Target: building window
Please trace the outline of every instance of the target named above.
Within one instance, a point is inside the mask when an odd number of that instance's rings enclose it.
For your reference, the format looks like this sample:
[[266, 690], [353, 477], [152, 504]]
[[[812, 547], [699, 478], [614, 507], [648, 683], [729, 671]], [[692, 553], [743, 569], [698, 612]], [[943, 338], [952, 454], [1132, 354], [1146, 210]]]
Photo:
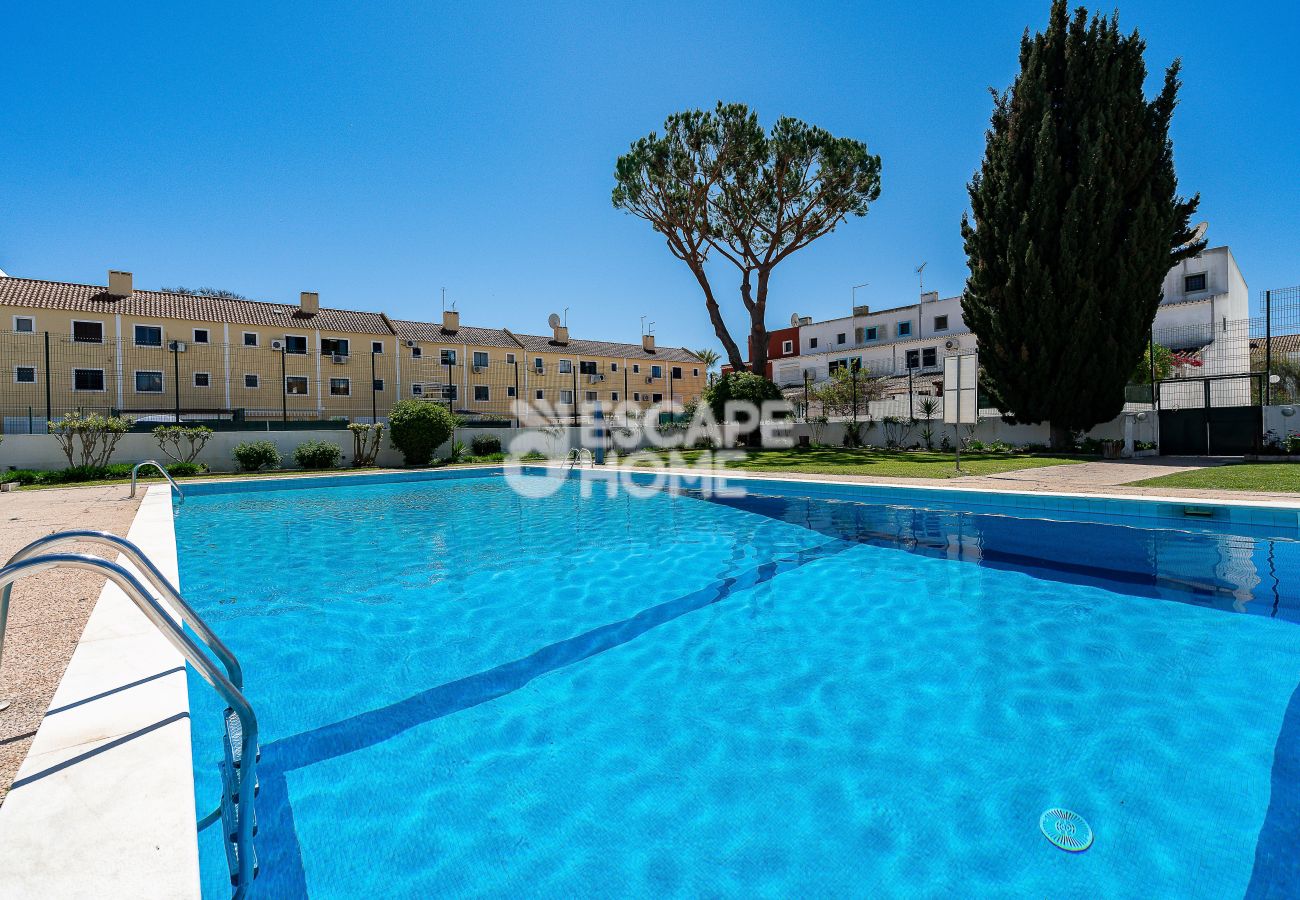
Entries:
[[658, 403], [662, 402], [663, 395], [660, 393], [655, 393], [651, 395], [651, 403]]
[[449, 401], [454, 401], [458, 400], [458, 386], [455, 384], [447, 384], [442, 386], [442, 399]]
[[487, 368], [489, 364], [489, 355], [487, 352], [479, 351], [473, 351], [473, 366], [476, 368]]
[[381, 392], [385, 390], [385, 383], [383, 379], [374, 379], [372, 382], [372, 391], [377, 392]]
[[422, 350], [419, 346], [415, 346], [411, 348], [411, 355], [413, 359], [418, 359], [422, 358]]
[[506, 364], [512, 365], [516, 363], [516, 355], [513, 353], [505, 353], [505, 360]]
[[842, 345], [846, 343], [846, 333], [838, 333], [836, 337], [836, 341], [837, 345]]
[[506, 387], [507, 397], [512, 398], [517, 396], [516, 388], [512, 385]]
[[936, 348], [931, 347], [922, 349], [922, 366], [927, 368], [936, 366], [937, 362], [937, 355]]
[[383, 342], [377, 340], [372, 342], [372, 354], [383, 354]]
[[478, 402], [487, 402], [490, 398], [489, 386], [483, 385], [474, 385], [474, 400]]
[[545, 400], [545, 393], [543, 389], [538, 389], [535, 393], [535, 398], [538, 400]]
[[579, 373], [585, 375], [594, 375], [598, 373], [597, 363], [594, 361], [579, 361]]
[[571, 374], [573, 370], [572, 364], [572, 360], [566, 359], [561, 359], [559, 362], [559, 366], [558, 370], [560, 374]]
[[857, 329], [858, 334], [857, 339], [860, 342], [873, 342], [878, 340], [879, 334], [879, 330], [877, 326], [865, 326]]
[[284, 351], [289, 354], [305, 355], [308, 351], [307, 340], [306, 336], [298, 335], [286, 335], [284, 341]]
[[248, 389], [260, 389], [260, 382], [259, 375], [255, 374], [244, 374], [244, 387]]
[[544, 360], [540, 357], [536, 357], [534, 360], [534, 367], [537, 374], [542, 374], [544, 371]]
[[422, 397], [424, 393], [422, 384], [416, 383], [411, 385], [411, 389], [412, 395], [418, 397]]
[[640, 368], [639, 364], [633, 364], [632, 369], [633, 374], [640, 374]]
[[811, 337], [809, 340], [810, 349], [815, 349], [818, 347], [819, 339], [816, 337]]
[[456, 351], [453, 349], [442, 349], [440, 352], [440, 364], [444, 366], [456, 366]]
[[782, 344], [782, 353], [787, 354], [792, 353], [793, 349], [793, 342], [790, 340], [785, 340]]
[[21, 384], [36, 384], [36, 366], [18, 366], [15, 370], [15, 382]]
[[700, 373], [698, 368], [692, 368], [693, 376], [694, 377], [698, 378]]
[[573, 392], [570, 390], [560, 390], [560, 404], [571, 405], [573, 402]]
[[303, 396], [308, 396], [308, 379], [304, 376], [287, 376], [285, 380], [285, 392], [288, 395]]
[[330, 395], [345, 397], [350, 396], [350, 378], [331, 378], [329, 382]]
[[162, 330], [160, 326], [138, 325], [134, 325], [134, 344], [138, 347], [162, 347]]
[[918, 368], [920, 364], [920, 354], [919, 350], [908, 350], [906, 353], [906, 368], [911, 369]]
[[252, 332], [244, 332], [242, 336], [242, 342], [244, 347], [259, 347], [259, 337], [258, 333]]
[[204, 372], [195, 372], [193, 375], [193, 386], [197, 388], [206, 388], [210, 386], [210, 373]]
[[896, 335], [900, 337], [911, 335], [911, 321], [899, 321], [896, 326]]
[[673, 380], [681, 380], [683, 377], [683, 371], [681, 367], [674, 366], [671, 370], [671, 376]]
[[616, 391], [611, 392], [611, 402], [619, 402], [619, 393]]
[[163, 390], [163, 375], [161, 371], [135, 371], [135, 391], [138, 393], [161, 393]]
[[88, 391], [101, 392], [105, 390], [104, 369], [73, 369], [75, 391]]
[[34, 317], [28, 316], [14, 316], [14, 331], [17, 333], [34, 333], [35, 329], [35, 324]]
[[651, 378], [661, 378], [663, 373], [663, 368], [659, 365], [651, 365]]
[[73, 321], [72, 326], [73, 341], [79, 343], [103, 343], [103, 322]]
[[634, 392], [633, 397], [635, 402], [641, 402], [641, 396], [640, 392]]
[[1200, 273], [1184, 276], [1184, 293], [1192, 293], [1206, 290], [1207, 286], [1207, 277], [1205, 273]]
[[610, 372], [618, 372], [618, 362], [610, 362]]
[[346, 357], [350, 355], [350, 346], [349, 339], [323, 338], [321, 341], [321, 355], [342, 356]]
[[939, 316], [935, 316], [933, 321], [934, 323], [934, 330], [937, 331], [947, 330], [949, 326], [949, 318], [946, 314]]
[[598, 400], [598, 395], [596, 391], [585, 391], [585, 400], [588, 402], [594, 402]]
[[210, 343], [210, 333], [208, 329], [194, 328], [192, 334], [192, 342], [196, 344], [206, 344]]

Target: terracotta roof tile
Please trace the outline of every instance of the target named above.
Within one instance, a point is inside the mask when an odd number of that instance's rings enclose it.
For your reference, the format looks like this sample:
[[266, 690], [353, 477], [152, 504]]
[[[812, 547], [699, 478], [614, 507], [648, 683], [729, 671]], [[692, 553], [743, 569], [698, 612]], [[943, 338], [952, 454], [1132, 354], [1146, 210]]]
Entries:
[[129, 297], [119, 297], [108, 294], [107, 287], [6, 277], [0, 279], [0, 304], [103, 314], [120, 314], [134, 317], [179, 319], [269, 327], [300, 328], [307, 326], [329, 331], [380, 334], [393, 334], [384, 317], [379, 313], [323, 308], [313, 315], [302, 316], [297, 305], [207, 297], [158, 291], [135, 290]]
[[413, 340], [424, 342], [455, 344], [459, 343], [520, 349], [520, 345], [512, 339], [508, 331], [504, 329], [496, 329], [462, 326], [454, 332], [445, 331], [440, 324], [414, 321], [392, 319], [392, 323], [399, 337], [405, 340]]
[[538, 352], [568, 352], [572, 354], [633, 359], [644, 361], [660, 361], [683, 362], [698, 364], [703, 363], [693, 352], [683, 348], [659, 347], [652, 353], [647, 353], [640, 344], [598, 341], [579, 339], [570, 339], [567, 344], [556, 344], [551, 337], [511, 333], [526, 350]]

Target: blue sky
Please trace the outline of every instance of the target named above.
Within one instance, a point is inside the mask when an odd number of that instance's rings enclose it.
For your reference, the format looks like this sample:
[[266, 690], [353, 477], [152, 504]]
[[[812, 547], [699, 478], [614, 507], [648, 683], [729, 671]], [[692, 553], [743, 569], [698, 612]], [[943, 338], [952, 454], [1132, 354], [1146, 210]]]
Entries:
[[[661, 345], [716, 346], [696, 284], [645, 223], [615, 211], [609, 201], [614, 160], [633, 139], [660, 126], [668, 112], [723, 100], [749, 103], [767, 123], [786, 113], [863, 140], [883, 158], [883, 192], [873, 209], [785, 262], [774, 275], [768, 325], [782, 325], [793, 311], [822, 318], [847, 312], [852, 284], [870, 282], [857, 298], [878, 307], [912, 301], [917, 292], [916, 265], [927, 260], [926, 288], [956, 295], [966, 276], [958, 225], [992, 105], [986, 89], [1011, 83], [1021, 31], [1045, 23], [1048, 1], [997, 3], [453, 4], [9, 4], [0, 36], [4, 128], [0, 148], [0, 267], [13, 275], [102, 283], [109, 267], [131, 269], [139, 287], [213, 285], [280, 302], [317, 289], [325, 305], [375, 309], [406, 317], [438, 316], [443, 286], [468, 323], [544, 332], [547, 313], [566, 309], [573, 335], [636, 341], [642, 314], [654, 320]], [[1201, 192], [1212, 244], [1230, 244], [1253, 292], [1300, 283], [1300, 100], [1293, 52], [1300, 16], [1293, 3], [1130, 2], [1121, 6], [1121, 25], [1143, 31], [1154, 82], [1169, 59], [1183, 57], [1185, 86], [1173, 129], [1182, 189]], [[745, 329], [731, 272], [719, 267], [714, 278], [738, 334]]]

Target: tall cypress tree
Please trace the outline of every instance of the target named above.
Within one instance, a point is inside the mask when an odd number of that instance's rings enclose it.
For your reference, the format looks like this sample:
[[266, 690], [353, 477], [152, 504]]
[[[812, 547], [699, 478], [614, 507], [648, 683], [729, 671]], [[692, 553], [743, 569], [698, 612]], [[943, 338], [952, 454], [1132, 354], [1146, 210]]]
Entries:
[[979, 340], [985, 389], [1001, 411], [1016, 422], [1050, 422], [1053, 448], [1066, 447], [1072, 430], [1089, 428], [1121, 413], [1125, 382], [1143, 352], [1160, 299], [1163, 280], [1172, 264], [1203, 249], [1188, 227], [1200, 197], [1179, 198], [1168, 131], [1180, 83], [1177, 59], [1167, 68], [1161, 93], [1149, 102], [1143, 93], [1145, 43], [1136, 33], [1121, 35], [1117, 16], [1091, 18], [1082, 6], [1070, 18], [1065, 0], [1054, 0], [1046, 32], [1021, 38], [1020, 73], [1007, 92], [993, 91], [995, 102], [983, 163], [968, 187], [972, 207], [961, 226], [971, 274], [963, 298], [964, 319]]

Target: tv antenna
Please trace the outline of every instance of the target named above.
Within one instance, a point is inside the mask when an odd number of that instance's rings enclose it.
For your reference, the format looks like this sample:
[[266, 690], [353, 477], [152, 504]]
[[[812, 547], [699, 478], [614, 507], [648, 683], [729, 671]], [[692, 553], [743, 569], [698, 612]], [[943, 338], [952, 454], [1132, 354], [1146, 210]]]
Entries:
[[928, 264], [928, 261], [924, 261], [914, 269], [919, 279], [919, 294], [924, 295], [924, 278], [923, 273], [925, 268]]
[[563, 313], [564, 311], [563, 320], [563, 325], [567, 328], [567, 314], [570, 307], [565, 307]]
[[653, 321], [647, 322], [647, 316], [642, 315], [641, 317], [641, 332], [643, 337], [649, 334], [653, 334], [653, 327], [656, 323]]

